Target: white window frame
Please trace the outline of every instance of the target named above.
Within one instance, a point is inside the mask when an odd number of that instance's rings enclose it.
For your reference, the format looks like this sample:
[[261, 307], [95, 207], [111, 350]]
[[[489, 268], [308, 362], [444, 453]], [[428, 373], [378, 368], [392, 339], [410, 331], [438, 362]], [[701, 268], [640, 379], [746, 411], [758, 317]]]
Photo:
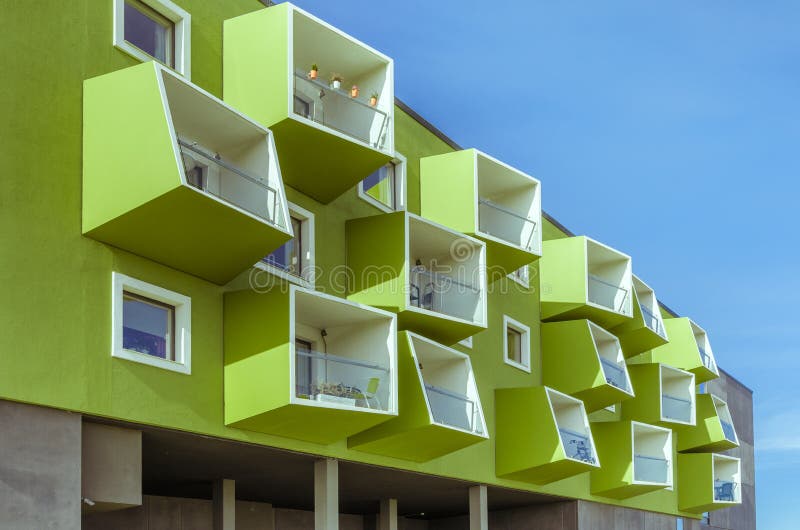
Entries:
[[530, 276], [529, 265], [525, 265], [519, 268], [525, 271], [522, 278], [518, 277], [515, 273], [516, 271], [512, 272], [507, 275], [508, 278], [527, 289], [530, 288]]
[[358, 197], [375, 207], [384, 212], [389, 213], [397, 211], [405, 211], [407, 202], [407, 195], [406, 174], [407, 160], [401, 153], [395, 153], [395, 157], [389, 162], [395, 165], [395, 177], [394, 192], [396, 203], [396, 209], [393, 209], [372, 197], [366, 193], [363, 187], [363, 180], [359, 182], [357, 186], [358, 192]]
[[[530, 359], [530, 328], [507, 315], [503, 315], [503, 347], [502, 354], [505, 363], [511, 366], [531, 374]], [[508, 335], [507, 331], [509, 328], [521, 334], [521, 352], [522, 364], [508, 358]]]
[[[191, 375], [191, 299], [186, 296], [163, 288], [116, 272], [112, 272], [112, 338], [111, 353], [112, 357], [131, 361], [188, 375]], [[123, 348], [123, 304], [124, 292], [129, 292], [174, 307], [175, 361], [160, 358], [129, 350]]]
[[316, 279], [315, 256], [315, 226], [314, 213], [293, 203], [288, 202], [288, 206], [290, 217], [294, 217], [300, 219], [301, 223], [301, 241], [306, 242], [307, 249], [300, 249], [300, 269], [302, 272], [302, 276], [298, 276], [290, 273], [280, 268], [261, 261], [255, 264], [255, 267], [294, 284], [311, 289], [315, 288]]
[[[174, 71], [191, 81], [191, 15], [186, 11], [169, 0], [138, 0], [174, 23]], [[134, 45], [125, 40], [124, 27], [125, 0], [111, 0], [113, 4], [113, 44], [116, 48], [133, 57], [144, 62], [156, 59]]]

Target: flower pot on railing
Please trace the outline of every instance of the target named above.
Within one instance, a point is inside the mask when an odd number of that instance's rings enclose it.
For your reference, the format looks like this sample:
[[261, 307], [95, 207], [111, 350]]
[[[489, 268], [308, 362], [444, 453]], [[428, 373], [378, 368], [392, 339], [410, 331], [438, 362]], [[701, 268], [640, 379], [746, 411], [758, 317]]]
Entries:
[[357, 85], [353, 85], [351, 88], [350, 93], [351, 98], [357, 98], [359, 95], [359, 89]]
[[339, 89], [341, 88], [342, 78], [338, 76], [333, 76], [332, 78], [331, 76], [330, 84], [331, 88], [335, 89]]
[[377, 104], [378, 98], [378, 94], [374, 93], [373, 93], [370, 98], [369, 103], [370, 106], [375, 107]]
[[313, 64], [310, 71], [308, 75], [310, 79], [315, 80], [318, 78], [318, 66], [315, 64]]

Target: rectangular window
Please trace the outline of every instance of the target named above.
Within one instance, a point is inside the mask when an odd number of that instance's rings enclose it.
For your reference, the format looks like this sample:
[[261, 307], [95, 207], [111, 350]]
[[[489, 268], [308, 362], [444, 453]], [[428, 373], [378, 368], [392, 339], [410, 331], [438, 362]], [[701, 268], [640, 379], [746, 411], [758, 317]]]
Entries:
[[173, 68], [175, 67], [174, 54], [174, 36], [175, 30], [173, 22], [139, 0], [126, 0], [124, 8], [124, 37], [126, 41], [162, 63]]
[[312, 342], [301, 339], [296, 337], [295, 343], [296, 383], [296, 393], [298, 397], [302, 397], [308, 399], [311, 394], [312, 378], [312, 359], [308, 356], [300, 355], [299, 354], [312, 352]]
[[260, 260], [256, 267], [272, 275], [306, 287], [313, 287], [314, 281], [315, 248], [314, 233], [314, 213], [289, 202], [290, 220], [294, 237]]
[[395, 160], [383, 166], [362, 180], [358, 186], [358, 193], [360, 197], [374, 206], [386, 212], [399, 211], [405, 209], [405, 158], [398, 154]]
[[112, 357], [124, 359], [186, 374], [191, 374], [191, 300], [187, 296], [114, 272], [112, 276]]
[[504, 326], [505, 330], [504, 343], [504, 359], [505, 363], [527, 372], [530, 372], [530, 331], [529, 327], [507, 316], [504, 316]]
[[189, 79], [191, 60], [191, 15], [170, 0], [113, 0], [113, 43], [116, 48], [141, 61], [149, 61], [154, 59]]
[[174, 306], [124, 291], [123, 296], [123, 346], [125, 350], [133, 351], [172, 361], [175, 361], [174, 333], [175, 321], [175, 310]]

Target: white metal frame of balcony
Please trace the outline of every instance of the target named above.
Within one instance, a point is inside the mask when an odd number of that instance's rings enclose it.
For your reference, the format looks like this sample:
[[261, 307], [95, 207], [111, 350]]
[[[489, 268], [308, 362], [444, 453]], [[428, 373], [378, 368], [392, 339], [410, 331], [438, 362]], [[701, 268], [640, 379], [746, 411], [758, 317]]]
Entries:
[[487, 438], [485, 421], [470, 359], [468, 355], [412, 332], [407, 332], [411, 342], [413, 358], [419, 379], [424, 389], [425, 397], [433, 422], [439, 425]]
[[672, 469], [673, 463], [672, 429], [631, 421], [633, 471], [632, 478], [634, 484], [656, 484], [671, 487], [673, 483]]
[[660, 404], [662, 421], [675, 422], [694, 426], [696, 417], [695, 377], [693, 373], [664, 365], [660, 365], [660, 385], [661, 395]]
[[[412, 306], [470, 321], [472, 317], [449, 308], [447, 301], [454, 294], [459, 295], [476, 294], [480, 297], [481, 289], [469, 283], [463, 282], [446, 275], [430, 271], [421, 266], [414, 266], [411, 271], [409, 302]], [[428, 278], [428, 281], [419, 281], [420, 277]]]
[[635, 292], [639, 303], [639, 307], [646, 327], [666, 340], [667, 336], [666, 330], [660, 313], [657, 299], [654, 290], [651, 288], [635, 275], [633, 275], [632, 279]]
[[477, 230], [479, 234], [541, 256], [541, 185], [538, 180], [511, 166], [475, 149], [476, 197]]
[[599, 242], [586, 237], [586, 265], [587, 269], [586, 290], [587, 301], [594, 306], [627, 316], [632, 316], [632, 296], [633, 284], [630, 257]]
[[[619, 313], [624, 313], [626, 304], [629, 302], [629, 290], [625, 288], [604, 280], [596, 275], [588, 274], [588, 299], [592, 303], [612, 310]], [[606, 301], [609, 292], [612, 294], [611, 299], [614, 300], [610, 303]], [[616, 300], [621, 292], [622, 296], [618, 304]], [[600, 294], [597, 290], [605, 291], [605, 294]]]
[[546, 388], [548, 399], [559, 436], [566, 458], [600, 468], [600, 464], [590, 426], [583, 402], [576, 398], [550, 388]]
[[741, 502], [741, 462], [739, 458], [732, 457], [725, 455], [713, 454], [712, 458], [713, 482], [714, 493], [713, 497], [715, 502], [721, 502], [737, 504]]
[[[394, 141], [392, 127], [394, 108], [394, 67], [393, 60], [380, 52], [298, 7], [293, 5], [290, 9], [289, 53], [290, 69], [290, 103], [289, 114], [297, 119], [328, 130], [336, 135], [368, 146], [388, 154], [394, 155]], [[370, 132], [367, 136], [354, 130], [354, 122], [349, 125], [343, 122], [344, 117], [354, 118], [352, 114], [343, 113], [338, 120], [331, 116], [334, 105], [330, 105], [325, 116], [305, 116], [294, 111], [294, 98], [299, 95], [308, 102], [321, 105], [326, 97], [333, 97], [348, 109], [367, 117], [366, 121], [357, 122]], [[342, 77], [341, 86], [337, 88], [321, 80], [331, 78], [335, 76]], [[318, 78], [313, 80], [309, 74], [312, 64], [319, 64]], [[359, 86], [359, 97], [352, 98], [350, 92], [351, 85]], [[368, 104], [372, 92], [377, 92], [379, 96], [375, 106]], [[298, 89], [298, 81], [309, 88], [308, 92]]]
[[619, 341], [616, 336], [591, 321], [588, 321], [590, 331], [601, 366], [606, 383], [633, 396], [632, 387], [621, 347]]
[[727, 440], [737, 444], [739, 443], [735, 428], [733, 424], [729, 408], [726, 402], [716, 396], [711, 395], [711, 397], [725, 437]]
[[718, 375], [719, 373], [718, 367], [709, 341], [707, 332], [693, 321], [689, 320], [692, 331], [696, 342], [701, 364], [713, 373]]

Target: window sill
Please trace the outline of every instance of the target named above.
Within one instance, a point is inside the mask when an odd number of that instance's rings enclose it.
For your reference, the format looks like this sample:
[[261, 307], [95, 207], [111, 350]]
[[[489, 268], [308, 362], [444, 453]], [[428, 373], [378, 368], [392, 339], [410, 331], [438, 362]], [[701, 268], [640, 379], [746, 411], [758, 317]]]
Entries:
[[185, 364], [160, 358], [145, 354], [125, 349], [117, 349], [112, 353], [112, 357], [126, 360], [138, 363], [187, 375], [191, 375], [191, 368]]

